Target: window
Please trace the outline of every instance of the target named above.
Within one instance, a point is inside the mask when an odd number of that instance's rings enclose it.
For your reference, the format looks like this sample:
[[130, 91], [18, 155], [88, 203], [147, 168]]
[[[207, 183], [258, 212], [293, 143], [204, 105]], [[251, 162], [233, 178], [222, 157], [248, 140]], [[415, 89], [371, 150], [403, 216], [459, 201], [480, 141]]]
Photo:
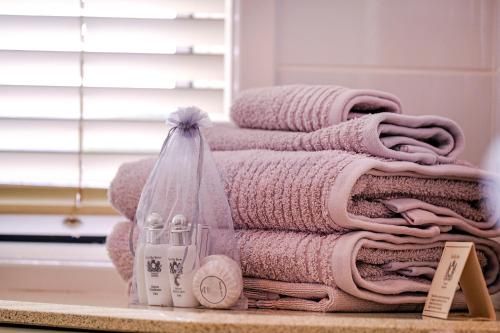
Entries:
[[179, 106], [196, 105], [208, 112], [213, 120], [226, 119], [225, 101], [229, 100], [228, 78], [226, 12], [231, 5], [222, 0], [3, 0], [0, 4], [0, 213], [5, 214], [1, 219], [12, 219], [15, 214], [115, 214], [106, 201], [106, 189], [118, 166], [123, 162], [154, 155], [158, 152], [166, 133], [165, 115]]

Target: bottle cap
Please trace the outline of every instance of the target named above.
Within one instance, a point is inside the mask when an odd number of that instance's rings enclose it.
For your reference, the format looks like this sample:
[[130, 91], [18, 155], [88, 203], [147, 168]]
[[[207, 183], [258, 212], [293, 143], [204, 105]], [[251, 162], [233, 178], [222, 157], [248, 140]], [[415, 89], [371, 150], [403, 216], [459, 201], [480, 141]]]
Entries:
[[170, 240], [171, 245], [178, 246], [190, 245], [189, 235], [191, 227], [187, 220], [186, 216], [182, 215], [183, 214], [179, 214], [174, 216], [171, 222], [171, 231], [170, 229], [171, 237], [171, 242]]
[[187, 219], [184, 215], [180, 214], [178, 214], [174, 216], [172, 220], [172, 232], [178, 232], [189, 231], [189, 227]]
[[162, 232], [164, 224], [163, 219], [160, 214], [153, 212], [146, 217], [146, 243], [156, 244], [158, 243], [162, 243]]
[[153, 229], [159, 229], [163, 228], [163, 219], [160, 214], [159, 214], [155, 212], [151, 212], [153, 213], [149, 214], [146, 220], [146, 224], [148, 228]]
[[203, 258], [201, 266], [195, 274], [193, 280], [193, 287], [194, 295], [203, 306], [210, 308], [229, 309], [239, 300], [243, 287], [242, 273], [238, 263], [227, 256], [223, 255], [213, 255]]

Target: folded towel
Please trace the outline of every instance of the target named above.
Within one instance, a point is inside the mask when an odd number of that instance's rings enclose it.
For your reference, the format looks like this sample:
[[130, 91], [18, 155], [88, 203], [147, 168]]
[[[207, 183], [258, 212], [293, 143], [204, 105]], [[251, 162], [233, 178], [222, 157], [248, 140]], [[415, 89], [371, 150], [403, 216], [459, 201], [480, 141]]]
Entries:
[[401, 113], [401, 105], [399, 99], [391, 94], [379, 91], [351, 89], [336, 86], [300, 85], [291, 85], [289, 86], [278, 86], [254, 89], [243, 92], [234, 102], [231, 109], [231, 118], [239, 127], [266, 129], [301, 131], [309, 132], [370, 113], [388, 112]]
[[[452, 229], [464, 231], [480, 237], [496, 237], [500, 235], [500, 229], [497, 225], [498, 211], [490, 212], [486, 206], [486, 193], [494, 193], [494, 184], [490, 179], [494, 176], [478, 169], [459, 165], [438, 165], [426, 166], [408, 162], [388, 161], [342, 151], [300, 152], [283, 152], [264, 150], [250, 150], [246, 151], [215, 152], [214, 156], [224, 181], [234, 222], [236, 228], [275, 229], [325, 233], [352, 230], [367, 230], [377, 232], [425, 237], [432, 237]], [[121, 165], [111, 185], [109, 194], [112, 206], [129, 219], [133, 219], [142, 188], [154, 164], [154, 158]]]
[[[419, 311], [423, 304], [444, 245], [444, 241], [475, 241], [479, 259], [490, 293], [496, 293], [500, 288], [500, 244], [493, 241], [465, 235], [441, 235], [432, 239], [393, 236], [367, 232], [353, 232], [345, 234], [323, 235], [297, 232], [242, 230], [236, 233], [239, 246], [244, 279], [245, 293], [249, 299], [252, 307], [331, 312], [337, 311]], [[116, 225], [106, 242], [109, 254], [119, 273], [126, 280], [130, 279], [133, 259], [128, 247], [128, 238], [131, 222], [124, 222]], [[463, 297], [458, 293], [455, 308], [464, 308]]]
[[[244, 293], [248, 300], [248, 305], [253, 308], [289, 310], [321, 312], [421, 312], [423, 308], [423, 304], [386, 304], [378, 303], [362, 299], [352, 296], [338, 288], [316, 283], [293, 283], [262, 279], [248, 278], [244, 278]], [[453, 303], [453, 310], [459, 310], [466, 309], [466, 305], [461, 295], [457, 295]]]
[[[244, 292], [249, 302], [249, 307], [268, 309], [280, 309], [325, 312], [354, 312], [421, 311], [422, 304], [382, 304], [360, 299], [350, 295], [337, 288], [317, 283], [293, 283], [251, 278], [244, 278]], [[129, 235], [131, 222], [121, 222], [116, 224], [107, 238], [106, 247], [109, 255], [119, 274], [125, 281], [129, 281], [132, 276], [133, 257], [129, 250]], [[465, 309], [462, 305], [459, 309]]]
[[204, 130], [204, 134], [212, 150], [268, 149], [282, 151], [302, 151], [343, 150], [364, 153], [384, 158], [428, 164], [445, 163], [452, 163], [464, 148], [464, 136], [459, 126], [450, 119], [434, 116], [408, 116], [385, 112], [380, 114], [368, 115], [307, 133], [299, 132], [264, 130], [239, 128], [229, 123], [220, 123], [215, 126]]
[[244, 276], [253, 278], [294, 283], [315, 283], [337, 288], [358, 298], [384, 304], [423, 304], [425, 299], [446, 241], [469, 241], [475, 243], [479, 259], [490, 294], [500, 291], [500, 244], [492, 240], [467, 235], [453, 234], [443, 234], [433, 238], [404, 237], [363, 231], [351, 232], [344, 234], [339, 233], [324, 235], [309, 233], [285, 231], [253, 230], [239, 230], [236, 234], [240, 250], [241, 263]]

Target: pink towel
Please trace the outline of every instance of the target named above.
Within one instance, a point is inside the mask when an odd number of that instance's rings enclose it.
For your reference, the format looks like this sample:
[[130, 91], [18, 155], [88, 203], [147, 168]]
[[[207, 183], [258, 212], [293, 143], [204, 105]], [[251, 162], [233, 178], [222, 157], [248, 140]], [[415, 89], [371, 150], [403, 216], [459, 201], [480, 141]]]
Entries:
[[[432, 237], [451, 230], [458, 230], [482, 237], [496, 237], [500, 235], [500, 229], [497, 225], [498, 212], [488, 212], [484, 193], [490, 193], [494, 184], [489, 179], [494, 176], [472, 167], [456, 165], [438, 165], [426, 166], [408, 162], [388, 161], [342, 151], [298, 152], [284, 152], [257, 150], [231, 152], [215, 152], [214, 156], [224, 181], [234, 222], [237, 228], [289, 230], [326, 233], [350, 230], [364, 230], [392, 234], [409, 235], [419, 237]], [[111, 204], [131, 221], [134, 217], [139, 197], [147, 177], [153, 166], [155, 159], [148, 159], [122, 165], [112, 183], [109, 192]]]
[[488, 287], [491, 294], [500, 290], [500, 244], [492, 240], [465, 235], [453, 234], [443, 234], [433, 238], [404, 237], [363, 231], [344, 234], [337, 233], [325, 235], [297, 232], [258, 230], [241, 230], [237, 232], [243, 274], [247, 277], [293, 283], [321, 284], [339, 289], [358, 298], [384, 304], [424, 304], [431, 281], [440, 258], [445, 241], [470, 241], [475, 243]]
[[445, 118], [434, 116], [408, 116], [385, 112], [377, 114], [364, 116], [307, 133], [299, 132], [264, 130], [239, 128], [229, 123], [220, 123], [215, 126], [204, 130], [205, 136], [212, 150], [268, 149], [282, 151], [302, 151], [343, 150], [364, 153], [384, 158], [428, 164], [445, 163], [452, 163], [464, 148], [464, 136], [459, 126], [454, 122]]
[[[245, 287], [246, 295], [251, 298], [250, 305], [256, 307], [316, 311], [393, 311], [418, 310], [424, 301], [445, 241], [475, 241], [479, 258], [490, 293], [494, 293], [500, 290], [500, 244], [490, 240], [464, 235], [443, 235], [430, 239], [386, 235], [368, 232], [353, 232], [345, 234], [322, 235], [296, 232], [241, 230], [236, 234], [238, 241], [243, 272], [245, 276]], [[131, 223], [126, 222], [117, 224], [107, 240], [107, 247], [113, 262], [124, 279], [128, 280], [131, 276], [132, 259], [127, 242]]]
[[[270, 280], [250, 278], [244, 278], [244, 292], [249, 301], [249, 307], [264, 309], [290, 310], [320, 312], [422, 312], [423, 304], [383, 304], [361, 299], [350, 295], [338, 288], [314, 283], [293, 283]], [[461, 296], [457, 295], [452, 308], [458, 310], [466, 308]]]
[[231, 109], [231, 118], [239, 127], [252, 128], [297, 131], [309, 132], [340, 123], [344, 121], [370, 113], [390, 112], [401, 113], [401, 105], [398, 98], [388, 93], [372, 90], [360, 90], [334, 86], [294, 85], [288, 86], [278, 86], [254, 89], [243, 92], [234, 102]]

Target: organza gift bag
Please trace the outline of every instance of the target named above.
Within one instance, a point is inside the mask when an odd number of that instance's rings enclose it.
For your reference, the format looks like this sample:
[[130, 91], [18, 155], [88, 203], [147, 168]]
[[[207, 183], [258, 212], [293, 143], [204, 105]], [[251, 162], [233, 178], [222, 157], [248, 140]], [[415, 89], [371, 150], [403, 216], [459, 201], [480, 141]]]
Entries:
[[[240, 264], [230, 209], [220, 176], [209, 147], [203, 137], [200, 128], [212, 126], [207, 114], [194, 107], [180, 109], [171, 114], [166, 123], [171, 126], [156, 163], [146, 183], [141, 195], [136, 214], [135, 227], [130, 238], [131, 250], [135, 256], [130, 298], [131, 304], [142, 304], [171, 306], [165, 293], [170, 285], [174, 306], [196, 307], [192, 300], [189, 277], [198, 270], [205, 257], [213, 258], [229, 258], [236, 262], [240, 281], [241, 275]], [[237, 308], [245, 307], [244, 300], [240, 292]], [[169, 275], [169, 284], [165, 279], [165, 273]], [[137, 240], [134, 247], [134, 235]]]

